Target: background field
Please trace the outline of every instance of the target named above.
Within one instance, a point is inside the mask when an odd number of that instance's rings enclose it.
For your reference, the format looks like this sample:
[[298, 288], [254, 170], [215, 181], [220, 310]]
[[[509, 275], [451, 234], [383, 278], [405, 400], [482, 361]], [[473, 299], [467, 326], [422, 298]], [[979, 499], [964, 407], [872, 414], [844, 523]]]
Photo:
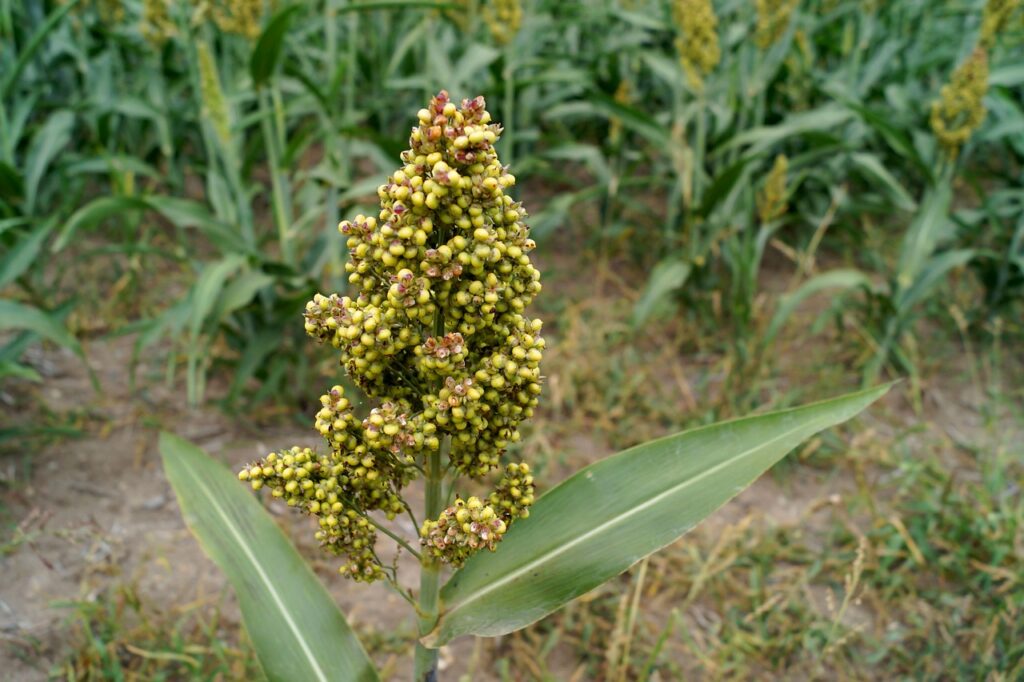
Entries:
[[[231, 591], [184, 527], [155, 449], [161, 428], [193, 440], [231, 466], [293, 444], [317, 444], [310, 424], [322, 389], [342, 380], [333, 356], [305, 338], [300, 311], [313, 293], [347, 290], [338, 220], [374, 210], [377, 186], [396, 166], [417, 110], [441, 87], [460, 97], [482, 94], [506, 129], [501, 154], [519, 180], [515, 194], [530, 213], [544, 289], [534, 305], [549, 341], [541, 409], [515, 454], [533, 464], [543, 491], [580, 466], [627, 446], [686, 427], [812, 400], [891, 378], [903, 382], [863, 417], [812, 441], [681, 541], [541, 623], [498, 640], [460, 640], [441, 652], [444, 679], [516, 680], [725, 679], [1024, 679], [1024, 188], [1024, 11], [1013, 1], [661, 0], [263, 3], [255, 0], [186, 3], [82, 1], [0, 3], [0, 667], [12, 680], [259, 679]], [[267, 499], [268, 506], [314, 565], [389, 678], [405, 679], [415, 624], [392, 592], [346, 582], [309, 539], [307, 522]]]

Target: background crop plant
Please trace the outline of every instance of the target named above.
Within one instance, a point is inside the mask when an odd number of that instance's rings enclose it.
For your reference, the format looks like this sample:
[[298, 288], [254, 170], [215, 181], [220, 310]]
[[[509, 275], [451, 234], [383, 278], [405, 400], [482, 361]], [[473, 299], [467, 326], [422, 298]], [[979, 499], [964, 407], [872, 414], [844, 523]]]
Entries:
[[498, 45], [508, 45], [519, 31], [523, 18], [521, 0], [493, 0], [485, 5], [484, 17], [493, 38]]
[[717, 31], [718, 21], [711, 0], [673, 0], [672, 15], [679, 32], [676, 43], [681, 62], [691, 86], [696, 90], [702, 90], [704, 78], [711, 73], [718, 64], [721, 56]]
[[939, 99], [932, 103], [930, 119], [932, 130], [948, 154], [955, 159], [958, 152], [984, 120], [986, 112], [982, 100], [988, 88], [989, 69], [987, 53], [979, 46], [954, 72], [949, 83], [941, 88]]
[[1015, 14], [1021, 7], [1021, 0], [987, 0], [982, 16], [979, 41], [982, 47], [988, 47], [994, 44], [1000, 34], [1007, 28]]
[[757, 11], [757, 21], [755, 39], [759, 47], [767, 49], [777, 42], [787, 30], [789, 25], [791, 17], [800, 0], [754, 0]]
[[[236, 477], [316, 519], [319, 546], [343, 558], [339, 573], [358, 581], [384, 580], [413, 605], [419, 626], [414, 679], [437, 680], [437, 648], [459, 635], [498, 635], [522, 628], [627, 569], [632, 563], [678, 538], [806, 438], [856, 414], [887, 391], [882, 387], [787, 411], [705, 427], [641, 445], [587, 467], [537, 499], [530, 465], [506, 457], [537, 405], [543, 381], [541, 322], [525, 312], [541, 288], [524, 209], [507, 193], [516, 181], [494, 150], [503, 128], [492, 121], [481, 96], [455, 104], [443, 90], [418, 115], [400, 165], [377, 190], [381, 212], [344, 221], [338, 227], [347, 238], [350, 295], [315, 295], [305, 309], [305, 332], [337, 350], [346, 373], [373, 404], [362, 417], [339, 384], [322, 396], [314, 425], [325, 441], [325, 451], [294, 446], [245, 465]], [[344, 619], [257, 502], [241, 493], [223, 468], [186, 441], [165, 434], [161, 442], [167, 472], [188, 522], [236, 587], [249, 630], [268, 679], [376, 679], [376, 674]], [[377, 533], [386, 534], [421, 566], [419, 595], [407, 593], [397, 578], [398, 563], [382, 556]], [[784, 202], [785, 162], [781, 156], [766, 188], [766, 211], [777, 217]], [[424, 481], [423, 516], [418, 518], [407, 487], [416, 480]], [[420, 532], [417, 540], [405, 537], [390, 523], [407, 514]], [[491, 492], [472, 495], [473, 481], [498, 478]], [[442, 567], [455, 570], [441, 589]]]

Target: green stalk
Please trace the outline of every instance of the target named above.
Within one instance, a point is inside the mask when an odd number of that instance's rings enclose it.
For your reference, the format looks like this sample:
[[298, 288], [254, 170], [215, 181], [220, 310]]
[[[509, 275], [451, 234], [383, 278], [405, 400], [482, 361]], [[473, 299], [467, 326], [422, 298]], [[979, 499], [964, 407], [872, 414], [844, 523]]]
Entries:
[[697, 97], [696, 128], [696, 136], [693, 151], [693, 179], [692, 194], [694, 205], [701, 206], [703, 197], [703, 183], [705, 151], [707, 134], [707, 101], [704, 90], [702, 88]]
[[251, 205], [240, 172], [241, 164], [234, 147], [234, 140], [229, 144], [223, 147], [223, 165], [228, 182], [236, 199], [243, 236], [247, 245], [255, 246], [256, 240], [254, 222]]
[[14, 142], [10, 139], [8, 118], [4, 104], [0, 100], [0, 159], [10, 164], [13, 159], [14, 149]]
[[[359, 24], [360, 15], [354, 12], [347, 17], [345, 41], [346, 45], [343, 116], [343, 125], [348, 126], [353, 125], [355, 114], [355, 104], [357, 100], [356, 83], [357, 68]], [[341, 136], [341, 147], [342, 161], [339, 184], [347, 189], [352, 183], [352, 167], [350, 151], [350, 143], [347, 136]], [[332, 67], [338, 63], [336, 59]]]
[[325, 50], [327, 57], [327, 63], [330, 68], [336, 68], [338, 63], [337, 58], [337, 35], [336, 18], [337, 14], [333, 0], [327, 0], [324, 4], [324, 21], [325, 43]]
[[[222, 170], [235, 202], [237, 216], [225, 216], [218, 214], [218, 217], [239, 223], [243, 240], [248, 246], [255, 246], [256, 240], [252, 210], [241, 174], [241, 165], [235, 150], [234, 139], [222, 141], [211, 128], [211, 124], [202, 115], [202, 90], [197, 52], [200, 38], [196, 34], [185, 51], [188, 61], [192, 87], [200, 109], [200, 129], [207, 157], [211, 167], [218, 165]], [[187, 26], [179, 21], [179, 28], [185, 34], [189, 30]], [[221, 59], [214, 64], [225, 62], [230, 66], [231, 60]], [[229, 78], [227, 82], [232, 83], [234, 78]]]
[[[434, 627], [438, 618], [438, 600], [440, 584], [440, 561], [425, 551], [421, 558], [421, 580], [418, 606], [419, 632], [421, 637], [429, 633]], [[445, 472], [442, 460], [446, 466], [450, 447], [450, 437], [445, 437], [439, 450], [429, 455], [425, 476], [426, 482], [424, 520], [438, 519], [445, 504], [443, 493], [443, 483]], [[436, 682], [438, 653], [436, 649], [429, 649], [417, 642], [414, 658], [414, 681], [419, 682]], [[433, 336], [442, 337], [445, 331], [445, 322], [442, 312], [438, 308], [433, 321]], [[438, 235], [439, 244], [447, 240], [446, 230], [442, 229]]]
[[279, 136], [274, 130], [274, 118], [275, 114], [268, 105], [268, 95], [266, 90], [262, 90], [259, 94], [259, 102], [261, 123], [268, 159], [272, 184], [273, 210], [277, 227], [282, 259], [285, 263], [292, 264], [292, 251], [289, 234], [290, 223], [289, 218], [290, 208], [285, 191], [280, 168], [280, 156], [278, 148]]
[[503, 109], [503, 132], [502, 137], [505, 143], [504, 158], [504, 163], [511, 166], [514, 159], [515, 143], [514, 132], [515, 128], [514, 119], [515, 97], [513, 50], [511, 40], [505, 47], [505, 66], [503, 75], [505, 82], [505, 99]]
[[[425, 552], [421, 565], [421, 576], [418, 606], [419, 622], [419, 632], [422, 637], [432, 630], [438, 620], [438, 600], [440, 584], [440, 562]], [[444, 474], [441, 461], [444, 453], [438, 451], [430, 454], [426, 474], [426, 486], [425, 519], [436, 519], [440, 514], [444, 503], [442, 495], [442, 485]], [[418, 682], [434, 682], [437, 678], [437, 668], [438, 654], [437, 649], [429, 649], [417, 642], [414, 659], [414, 679]], [[449, 442], [447, 438], [441, 449], [446, 451]]]
[[[663, 238], [663, 253], [668, 253], [680, 239], [677, 231], [686, 229], [686, 215], [687, 208], [684, 204], [683, 198], [685, 193], [684, 184], [684, 174], [673, 150], [672, 166], [674, 178], [672, 200], [668, 203]], [[672, 106], [673, 136], [675, 136], [675, 130], [680, 130], [680, 141], [684, 145], [688, 124], [685, 113], [682, 88], [677, 86], [673, 88]]]

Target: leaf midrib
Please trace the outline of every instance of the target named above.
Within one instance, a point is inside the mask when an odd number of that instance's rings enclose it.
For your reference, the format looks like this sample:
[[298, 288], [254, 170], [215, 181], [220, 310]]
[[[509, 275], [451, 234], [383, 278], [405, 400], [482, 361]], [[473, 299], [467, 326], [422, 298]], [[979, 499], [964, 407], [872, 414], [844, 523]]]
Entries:
[[329, 682], [329, 679], [321, 668], [315, 656], [302, 636], [296, 623], [285, 606], [273, 583], [266, 574], [246, 543], [230, 517], [201, 478], [193, 472], [191, 467], [186, 464], [185, 471], [198, 485], [211, 504], [243, 551], [247, 559], [252, 563], [272, 600], [282, 614], [289, 628], [309, 662], [318, 680]]
[[718, 464], [676, 485], [669, 488], [623, 514], [593, 528], [570, 541], [560, 545], [503, 577], [488, 583], [486, 587], [474, 593], [468, 598], [453, 605], [442, 613], [443, 618], [465, 607], [469, 604], [515, 580], [538, 565], [603, 532], [608, 528], [644, 510], [670, 495], [695, 483], [740, 459], [748, 456], [798, 432], [808, 425], [800, 425]]

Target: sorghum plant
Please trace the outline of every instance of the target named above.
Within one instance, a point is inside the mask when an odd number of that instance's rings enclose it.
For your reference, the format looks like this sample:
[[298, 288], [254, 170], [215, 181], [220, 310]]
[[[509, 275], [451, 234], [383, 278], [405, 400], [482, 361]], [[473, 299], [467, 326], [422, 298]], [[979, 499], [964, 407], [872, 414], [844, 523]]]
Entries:
[[782, 154], [778, 154], [775, 159], [771, 169], [766, 179], [764, 189], [757, 195], [757, 203], [758, 215], [762, 223], [768, 223], [780, 219], [786, 212], [788, 208], [787, 191], [788, 158]]
[[798, 4], [797, 0], [754, 0], [757, 12], [757, 22], [755, 39], [759, 47], [766, 49], [778, 41], [787, 30], [792, 14]]
[[177, 33], [177, 29], [170, 15], [169, 6], [166, 0], [144, 0], [142, 10], [141, 31], [145, 38], [156, 47], [160, 47]]
[[982, 100], [987, 90], [989, 70], [987, 53], [979, 46], [964, 63], [954, 72], [950, 82], [941, 88], [940, 97], [932, 103], [930, 123], [934, 133], [950, 157], [955, 158], [961, 146], [965, 144], [984, 119], [985, 111]]
[[520, 0], [495, 0], [487, 5], [483, 14], [492, 36], [497, 44], [506, 45], [513, 39], [518, 32], [522, 22], [523, 14]]
[[443, 467], [470, 478], [484, 478], [499, 466], [501, 453], [520, 438], [519, 423], [532, 415], [540, 393], [541, 321], [524, 316], [525, 308], [540, 289], [539, 276], [528, 255], [533, 248], [521, 206], [504, 193], [516, 180], [500, 163], [493, 148], [501, 132], [478, 97], [456, 106], [443, 91], [421, 112], [402, 166], [379, 189], [381, 208], [379, 218], [360, 216], [339, 226], [348, 239], [350, 281], [360, 293], [355, 297], [318, 295], [306, 306], [306, 332], [339, 350], [347, 375], [378, 405], [363, 420], [358, 419], [339, 385], [322, 397], [315, 427], [327, 442], [329, 453], [321, 456], [296, 448], [245, 467], [239, 476], [319, 519], [317, 538], [325, 549], [348, 556], [341, 573], [358, 580], [377, 580], [387, 571], [375, 552], [376, 533], [364, 515], [379, 510], [391, 518], [412, 510], [401, 491], [423, 472], [431, 500], [420, 533], [430, 561], [461, 565], [475, 550], [492, 549], [516, 519], [526, 517], [533, 500], [532, 477], [526, 464], [509, 463], [496, 489], [484, 499], [458, 497], [441, 509], [440, 485]]
[[1021, 0], [988, 0], [983, 13], [979, 41], [983, 47], [990, 47], [995, 43], [998, 36], [1006, 27], [1014, 14], [1021, 6]]
[[681, 61], [689, 82], [694, 89], [699, 90], [703, 88], [703, 80], [718, 64], [721, 56], [717, 31], [717, 17], [710, 0], [675, 0], [672, 6], [673, 18], [679, 32], [676, 42]]
[[[530, 465], [509, 460], [523, 422], [534, 414], [543, 385], [541, 323], [525, 311], [541, 288], [523, 208], [507, 193], [516, 181], [494, 151], [503, 128], [491, 120], [481, 96], [454, 104], [443, 90], [420, 112], [401, 165], [378, 190], [381, 213], [340, 223], [348, 239], [350, 295], [316, 295], [305, 309], [305, 330], [314, 338], [338, 350], [344, 370], [374, 405], [361, 416], [339, 385], [322, 396], [314, 427], [327, 441], [323, 452], [297, 446], [244, 465], [237, 477], [316, 519], [316, 538], [324, 550], [343, 557], [339, 572], [356, 581], [385, 580], [414, 606], [420, 633], [415, 656], [415, 680], [437, 680], [437, 648], [460, 635], [498, 635], [526, 626], [623, 571], [644, 556], [675, 540], [808, 436], [857, 414], [886, 390], [876, 389], [789, 411], [702, 428], [642, 445], [592, 465], [536, 500]], [[248, 628], [269, 679], [376, 679], [376, 673], [341, 615], [254, 499], [241, 494], [231, 474], [183, 441], [165, 435], [162, 444], [167, 470], [187, 520], [235, 584]], [[387, 534], [420, 565], [420, 591], [415, 599], [397, 581], [398, 562], [383, 557], [377, 533]], [[423, 479], [425, 504], [419, 518], [407, 488]], [[410, 516], [420, 537], [404, 537], [394, 520]], [[470, 492], [491, 476], [498, 479], [490, 493], [476, 496]], [[456, 570], [442, 590], [440, 580], [444, 565]]]

